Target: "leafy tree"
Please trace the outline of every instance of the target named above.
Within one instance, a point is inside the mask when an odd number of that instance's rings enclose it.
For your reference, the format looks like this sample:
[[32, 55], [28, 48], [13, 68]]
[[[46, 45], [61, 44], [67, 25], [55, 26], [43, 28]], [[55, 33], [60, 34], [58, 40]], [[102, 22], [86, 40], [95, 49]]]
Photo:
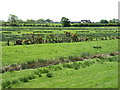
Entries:
[[100, 23], [108, 23], [108, 21], [106, 20], [100, 20]]
[[27, 19], [27, 22], [30, 23], [35, 23], [36, 21], [32, 19]]
[[10, 25], [14, 25], [13, 26], [17, 24], [18, 17], [16, 15], [10, 14], [8, 18], [8, 23], [9, 21]]
[[22, 23], [25, 22], [21, 19], [18, 19], [17, 21], [18, 23]]
[[65, 27], [69, 27], [70, 26], [70, 22], [68, 18], [64, 17], [62, 17], [61, 20], [62, 26]]
[[114, 20], [110, 20], [109, 23], [119, 23], [120, 22], [119, 19], [112, 19]]
[[52, 23], [53, 21], [49, 19], [44, 20], [48, 23]]
[[44, 23], [47, 22], [43, 19], [39, 19], [38, 18], [37, 23]]

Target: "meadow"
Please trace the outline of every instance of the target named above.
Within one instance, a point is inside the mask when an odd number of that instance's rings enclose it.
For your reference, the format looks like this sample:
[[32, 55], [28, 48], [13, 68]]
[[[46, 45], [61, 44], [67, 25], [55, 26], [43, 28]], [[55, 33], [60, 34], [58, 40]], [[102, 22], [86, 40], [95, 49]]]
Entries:
[[56, 65], [54, 65], [42, 68], [35, 69], [31, 69], [19, 71], [15, 71], [3, 73], [3, 82], [2, 87], [11, 88], [117, 88], [118, 86], [118, 78], [117, 80], [118, 74], [118, 65], [117, 60], [118, 62], [118, 56], [113, 56], [109, 57], [92, 59], [84, 61], [80, 61], [67, 63]]
[[[118, 40], [110, 40], [108, 41], [97, 41], [85, 42], [69, 43], [61, 43], [45, 44], [40, 44], [28, 45], [12, 46], [6, 46], [2, 47], [3, 52], [2, 53], [2, 64], [3, 66], [13, 64], [19, 64], [29, 61], [36, 61], [40, 59], [45, 60], [57, 60], [62, 57], [65, 58], [67, 58], [71, 56], [76, 57], [78, 56], [79, 58], [82, 54], [83, 53], [89, 53], [90, 55], [106, 53], [114, 52], [118, 51]], [[94, 46], [99, 46], [102, 48], [98, 49], [94, 48]]]
[[[119, 52], [118, 47], [118, 42], [120, 38], [119, 36], [119, 32], [118, 27], [50, 27], [28, 26], [3, 26], [1, 32], [0, 30], [0, 35], [2, 35], [2, 41], [0, 41], [0, 44], [2, 44], [2, 67], [0, 67], [0, 70], [4, 70], [0, 72], [0, 76], [2, 76], [2, 81], [1, 88], [117, 88], [118, 86], [118, 61], [118, 56], [116, 55], [120, 54], [115, 52]], [[21, 43], [17, 43], [18, 38]], [[29, 42], [25, 43], [24, 42], [24, 41], [28, 41]], [[16, 67], [17, 69], [12, 68], [12, 67]], [[94, 55], [94, 58], [90, 58], [88, 57], [93, 57]], [[19, 70], [17, 67], [19, 67], [20, 66]], [[39, 64], [41, 65], [36, 65]]]

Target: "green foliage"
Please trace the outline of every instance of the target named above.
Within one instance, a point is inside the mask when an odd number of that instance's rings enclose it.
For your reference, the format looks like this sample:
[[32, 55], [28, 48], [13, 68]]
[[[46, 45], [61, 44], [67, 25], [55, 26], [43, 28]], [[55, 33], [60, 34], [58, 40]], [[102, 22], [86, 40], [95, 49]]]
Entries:
[[90, 53], [86, 52], [82, 52], [84, 53], [81, 53], [81, 57], [86, 58], [88, 56], [90, 56]]
[[45, 75], [49, 78], [53, 77], [53, 74], [52, 73], [48, 73]]
[[93, 48], [100, 49], [101, 49], [101, 46], [93, 46]]
[[16, 84], [19, 83], [19, 80], [12, 80], [11, 82], [12, 84]]
[[61, 70], [62, 70], [62, 67], [60, 66], [50, 66], [50, 68], [49, 66], [50, 70], [56, 70], [54, 71]]
[[6, 88], [10, 86], [11, 84], [11, 82], [9, 81], [3, 81], [2, 84], [2, 88]]
[[64, 62], [63, 67], [68, 68], [72, 68], [70, 64], [66, 63], [65, 64]]
[[62, 26], [65, 27], [69, 27], [70, 26], [70, 22], [68, 18], [64, 17], [62, 17], [61, 20]]
[[106, 20], [101, 20], [100, 23], [108, 23], [108, 21]]
[[[114, 52], [118, 50], [118, 40], [110, 40], [108, 41], [102, 41], [90, 42], [86, 42], [70, 43], [66, 43], [50, 44], [45, 44], [37, 45], [39, 44], [33, 45], [28, 45], [16, 46], [4, 47], [3, 45], [2, 49], [3, 53], [4, 53], [2, 57], [3, 60], [2, 63], [3, 66], [11, 64], [19, 64], [24, 63], [24, 65], [22, 65], [22, 68], [27, 68], [25, 62], [30, 61], [30, 62], [35, 61], [39, 61], [37, 62], [43, 63], [47, 61], [47, 60], [51, 60], [51, 56], [53, 60], [59, 60], [59, 57], [63, 57], [68, 58], [69, 56], [73, 56], [73, 61], [74, 59], [74, 57], [79, 55], [80, 57], [80, 53], [83, 53], [82, 57], [83, 56], [86, 56], [86, 54], [84, 55], [84, 53], [89, 52], [92, 55], [96, 54], [105, 53]], [[97, 44], [103, 48], [99, 49], [99, 52], [92, 48], [90, 48]], [[28, 58], [29, 57], [31, 58]]]
[[29, 81], [30, 80], [36, 78], [35, 75], [36, 74], [32, 74], [28, 76]]
[[[117, 73], [119, 72], [116, 72], [118, 67], [117, 62], [109, 62], [105, 63], [102, 64], [98, 63], [92, 65], [87, 68], [83, 69], [82, 68], [80, 69], [65, 69], [65, 68], [61, 71], [51, 71], [51, 73], [54, 73], [54, 78], [44, 78], [48, 76], [46, 75], [40, 78], [36, 78], [35, 80], [25, 83], [20, 83], [18, 86], [17, 84], [12, 86], [14, 88], [34, 88], [32, 87], [37, 88], [109, 88], [107, 87], [112, 88], [117, 88], [118, 86], [118, 81], [117, 83], [118, 79], [118, 75]], [[82, 62], [78, 62], [78, 63], [82, 63], [83, 61]], [[92, 61], [96, 61], [94, 60], [96, 59], [92, 60]], [[66, 73], [67, 71], [67, 75]]]
[[27, 61], [27, 64], [31, 64], [35, 63], [35, 61]]
[[91, 62], [90, 64], [90, 61], [85, 61], [84, 64], [86, 66], [90, 66]]
[[64, 61], [65, 59], [65, 57], [60, 57], [59, 59], [60, 61]]
[[[15, 86], [13, 85], [20, 83], [20, 81], [23, 82], [29, 82], [27, 81], [32, 80], [36, 78], [37, 80], [36, 74], [37, 76], [42, 78], [42, 74], [46, 73], [46, 76], [50, 78], [53, 77], [52, 71], [53, 72], [60, 72], [64, 71], [66, 67], [67, 68], [70, 68], [65, 70], [74, 70], [80, 71], [79, 70], [79, 68], [82, 72], [83, 69], [81, 68], [86, 68], [86, 71], [88, 66], [90, 66], [88, 67], [92, 66], [93, 63], [93, 65], [100, 64], [104, 64], [106, 66], [105, 64], [108, 64], [109, 62], [113, 62], [118, 61], [118, 56], [111, 56], [113, 57], [109, 56], [111, 57], [103, 57], [95, 59], [83, 61], [79, 61], [75, 62], [65, 63], [61, 65], [62, 64], [58, 65], [54, 65], [44, 68], [46, 67], [42, 68], [36, 69], [33, 71], [32, 69], [32, 71], [28, 69], [29, 70], [24, 71], [26, 72], [26, 74], [22, 73], [24, 72], [22, 71], [18, 72], [21, 73], [20, 75], [16, 75], [16, 76], [17, 77], [11, 77], [11, 75], [15, 76], [16, 72], [17, 73], [19, 73], [15, 71], [11, 73], [6, 73], [3, 75], [7, 74], [10, 76], [6, 76], [10, 78], [11, 79], [6, 78], [8, 79], [4, 78], [3, 87], [11, 88], [11, 86]], [[68, 76], [69, 74], [71, 75], [73, 75], [68, 72]], [[54, 77], [57, 77], [57, 75], [54, 75]], [[107, 63], [105, 63], [106, 61]], [[29, 71], [31, 72], [28, 72]], [[33, 72], [35, 73], [32, 73]], [[43, 76], [44, 78], [44, 75]], [[14, 79], [15, 78], [17, 79]]]
[[110, 53], [110, 56], [115, 56], [117, 54], [113, 53]]
[[29, 80], [30, 79], [26, 76], [27, 77], [22, 77], [18, 79], [22, 82], [28, 82]]
[[49, 73], [49, 69], [45, 68], [41, 69], [41, 68], [37, 70], [42, 74], [45, 73]]

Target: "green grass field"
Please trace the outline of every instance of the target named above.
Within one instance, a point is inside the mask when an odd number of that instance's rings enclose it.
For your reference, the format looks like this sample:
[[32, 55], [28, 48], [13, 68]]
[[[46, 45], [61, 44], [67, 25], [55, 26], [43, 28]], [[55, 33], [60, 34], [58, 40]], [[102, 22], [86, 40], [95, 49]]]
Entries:
[[117, 80], [118, 75], [117, 70], [118, 70], [117, 68], [117, 64], [116, 62], [110, 63], [111, 62], [104, 64], [97, 64], [81, 70], [77, 70], [65, 69], [61, 71], [59, 71], [53, 72], [54, 76], [54, 77], [49, 79], [44, 76], [41, 78], [36, 79], [27, 83], [22, 83], [18, 85], [15, 85], [15, 87], [26, 88], [26, 87], [29, 88], [117, 88], [118, 86], [118, 78]]
[[[10, 68], [15, 65], [18, 66], [17, 64], [28, 65], [38, 63], [42, 64], [46, 64], [47, 66], [43, 67], [39, 66], [40, 67], [35, 67], [35, 69], [26, 68], [23, 68], [23, 66], [21, 71], [10, 71], [2, 73], [0, 73], [0, 77], [2, 77], [2, 82], [3, 82], [2, 86], [0, 85], [0, 89], [2, 88], [1, 87], [8, 88], [61, 88], [118, 88], [118, 56], [106, 55], [104, 59], [104, 57], [85, 60], [72, 62], [71, 58], [75, 60], [75, 57], [81, 57], [85, 55], [89, 55], [102, 54], [115, 52], [119, 51], [118, 48], [118, 40], [120, 39], [110, 39], [109, 36], [114, 37], [118, 37], [118, 27], [44, 27], [30, 26], [10, 27], [8, 26], [4, 27], [3, 25], [2, 29], [3, 29], [0, 33], [2, 36], [2, 32], [9, 32], [3, 34], [3, 41], [0, 41], [0, 44], [2, 44], [2, 64], [1, 68], [2, 67], [9, 65], [9, 69]], [[78, 37], [89, 37], [89, 36], [94, 38], [93, 41], [89, 41], [85, 42], [85, 41], [80, 42], [60, 43], [44, 43], [40, 44], [22, 45], [14, 45], [13, 41], [17, 39], [27, 39], [31, 37], [22, 35], [23, 34], [29, 34], [34, 32], [35, 31], [39, 31], [35, 33], [37, 33], [44, 34], [63, 34], [65, 30], [74, 33], [78, 33]], [[50, 65], [49, 61], [59, 61], [61, 62], [57, 65], [48, 66], [49, 64]], [[107, 40], [101, 40], [100, 38], [96, 41], [96, 37], [103, 37], [109, 39]], [[71, 62], [67, 63], [63, 63], [62, 60], [68, 60]], [[6, 45], [8, 39], [10, 39], [10, 46]], [[99, 48], [94, 48], [96, 47], [101, 47]], [[49, 33], [46, 31], [50, 31]]]
[[[27, 61], [31, 61], [41, 59], [50, 60], [59, 59], [60, 57], [64, 57], [66, 58], [70, 56], [81, 56], [82, 53], [88, 53], [92, 55], [95, 54], [106, 53], [118, 51], [118, 40], [109, 40], [107, 41], [96, 41], [86, 42], [70, 43], [64, 43], [48, 44], [40, 44], [28, 45], [12, 46], [6, 46], [2, 47], [3, 52], [2, 53], [2, 64], [3, 66], [13, 64], [18, 64], [23, 63]], [[99, 49], [93, 48], [93, 46], [101, 46], [101, 48]]]
[[[16, 80], [17, 82], [18, 83], [14, 82], [16, 83], [9, 85], [13, 88], [117, 88], [118, 86], [118, 63], [117, 63], [115, 58], [119, 56], [115, 56], [113, 57], [108, 57], [113, 59], [111, 60], [115, 60], [115, 61], [107, 61], [112, 59], [100, 59], [102, 61], [97, 61], [98, 59], [93, 59], [86, 61], [80, 61], [73, 63], [75, 62], [67, 63], [70, 65], [77, 63], [81, 63], [80, 65], [83, 63], [84, 64], [86, 62], [95, 62], [89, 65], [91, 66], [82, 67], [80, 66], [80, 68], [76, 70], [75, 68], [69, 68], [63, 67], [64, 64], [55, 65], [51, 66], [54, 68], [59, 66], [63, 68], [60, 70], [55, 70], [51, 69], [48, 67], [47, 66], [48, 70], [50, 69], [50, 73], [52, 73], [53, 77], [49, 78], [45, 75], [47, 75], [47, 73], [43, 73], [41, 77], [35, 76], [35, 78], [26, 82], [21, 82], [19, 81], [21, 77], [25, 77], [31, 75], [33, 75], [35, 70], [37, 69], [31, 69], [20, 71], [7, 72], [3, 74], [3, 80], [5, 81], [9, 81], [11, 82]], [[103, 60], [104, 60], [106, 61], [103, 62]], [[37, 70], [39, 70], [38, 68]], [[104, 63], [101, 63], [102, 62]]]

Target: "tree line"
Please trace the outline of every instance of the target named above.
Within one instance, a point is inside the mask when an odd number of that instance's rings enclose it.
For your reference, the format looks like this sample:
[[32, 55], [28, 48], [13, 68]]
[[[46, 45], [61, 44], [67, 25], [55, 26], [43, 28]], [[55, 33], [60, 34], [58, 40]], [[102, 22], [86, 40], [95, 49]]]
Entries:
[[53, 20], [49, 19], [37, 19], [39, 20], [27, 19], [28, 20], [24, 21], [23, 20], [18, 18], [18, 16], [11, 14], [10, 14], [7, 21], [5, 22], [6, 21], [0, 21], [1, 22], [2, 22], [2, 26], [34, 26], [49, 27], [76, 27], [87, 26], [85, 27], [89, 26], [87, 27], [100, 26], [120, 26], [120, 20], [117, 19], [109, 20], [110, 21], [106, 20], [103, 19], [98, 22], [90, 22], [80, 23], [82, 22], [77, 23], [73, 22], [75, 23], [71, 23], [71, 22], [68, 18], [64, 17], [62, 17], [60, 22], [53, 22]]

